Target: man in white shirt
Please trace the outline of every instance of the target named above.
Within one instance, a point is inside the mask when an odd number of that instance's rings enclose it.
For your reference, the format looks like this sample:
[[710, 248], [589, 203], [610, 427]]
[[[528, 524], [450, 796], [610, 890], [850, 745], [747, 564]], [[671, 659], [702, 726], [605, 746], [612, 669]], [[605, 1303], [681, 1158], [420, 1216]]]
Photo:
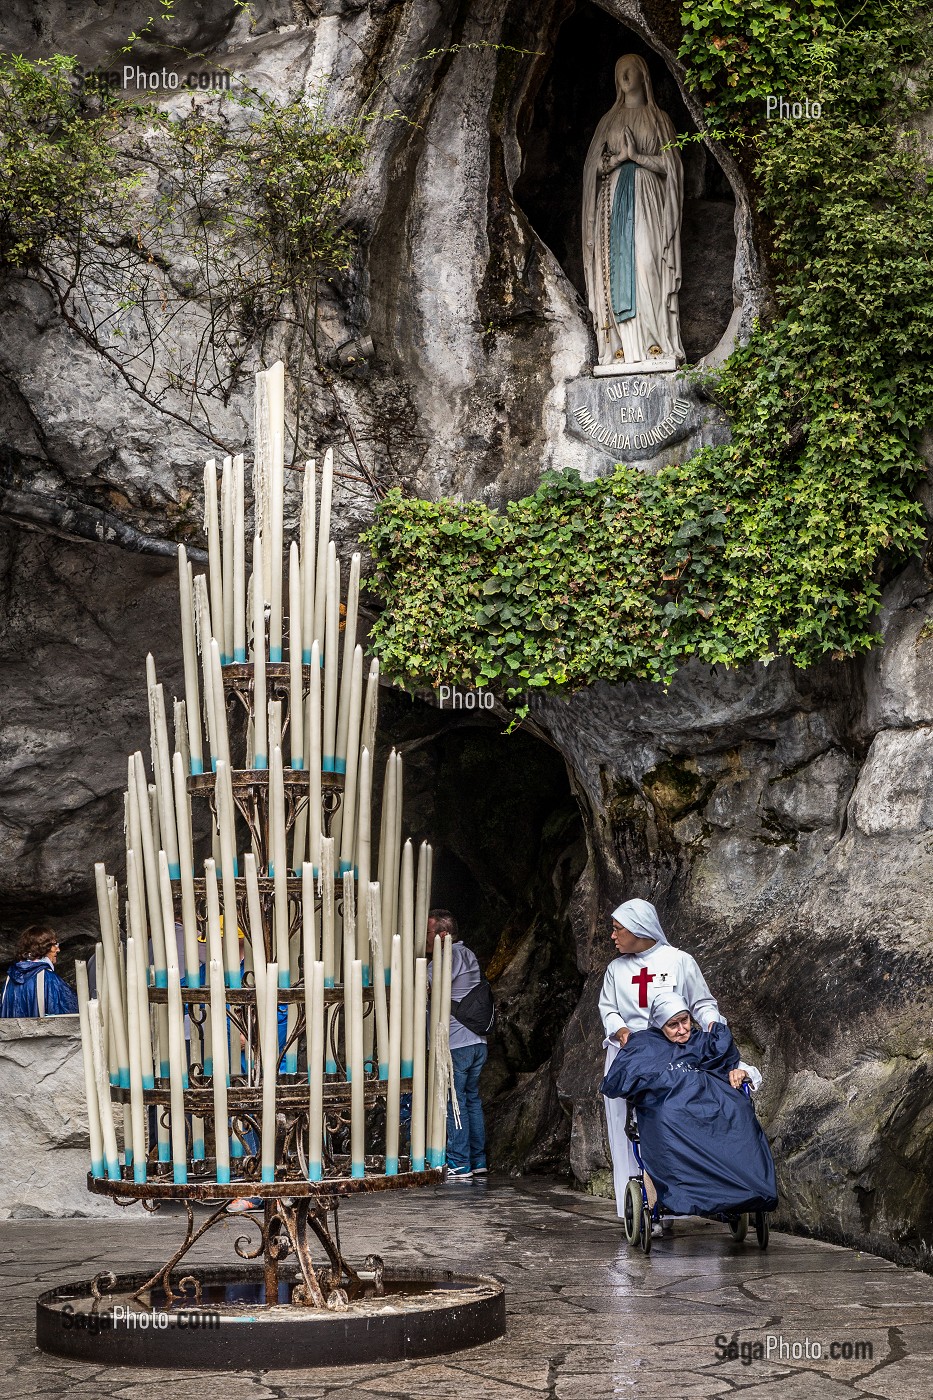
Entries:
[[[712, 1023], [724, 1019], [693, 956], [669, 945], [653, 905], [642, 899], [631, 899], [612, 911], [612, 940], [619, 955], [608, 965], [598, 1005], [605, 1030], [606, 1071], [632, 1032], [647, 1029], [653, 1001], [658, 994], [676, 991], [683, 999], [697, 1023], [706, 1031]], [[621, 1098], [604, 1098], [618, 1215], [623, 1217], [625, 1188], [630, 1177], [639, 1173], [630, 1139], [625, 1134], [627, 1103]]]
[[[449, 1101], [447, 1115], [447, 1161], [449, 1181], [463, 1181], [487, 1174], [484, 1119], [479, 1090], [479, 1078], [487, 1057], [487, 1037], [466, 1028], [451, 1013], [449, 1037], [454, 1083], [462, 1125], [457, 1128]], [[456, 917], [448, 910], [434, 909], [429, 912], [426, 946], [427, 956], [430, 961], [435, 938], [452, 938], [452, 999], [454, 1006], [481, 982], [482, 975], [476, 955], [460, 940]]]

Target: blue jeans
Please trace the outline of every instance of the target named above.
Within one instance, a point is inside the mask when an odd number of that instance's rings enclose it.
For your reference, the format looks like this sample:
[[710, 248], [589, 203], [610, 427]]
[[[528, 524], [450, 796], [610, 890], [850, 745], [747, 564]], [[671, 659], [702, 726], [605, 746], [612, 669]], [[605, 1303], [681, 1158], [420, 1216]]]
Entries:
[[479, 1092], [479, 1077], [487, 1058], [487, 1044], [479, 1043], [451, 1050], [455, 1089], [461, 1117], [461, 1128], [456, 1127], [451, 1102], [448, 1103], [447, 1142], [447, 1162], [449, 1167], [461, 1170], [473, 1170], [486, 1165], [484, 1117]]

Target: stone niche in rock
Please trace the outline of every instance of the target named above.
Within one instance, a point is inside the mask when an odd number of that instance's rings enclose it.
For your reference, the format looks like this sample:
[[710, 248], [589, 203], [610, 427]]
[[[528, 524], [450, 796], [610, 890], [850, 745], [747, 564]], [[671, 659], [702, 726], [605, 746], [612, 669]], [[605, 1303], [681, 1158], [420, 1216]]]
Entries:
[[[669, 115], [678, 133], [696, 135], [697, 127], [663, 58], [632, 30], [589, 2], [575, 5], [558, 30], [529, 93], [518, 131], [523, 157], [523, 170], [515, 185], [515, 197], [538, 236], [549, 247], [578, 294], [587, 321], [581, 214], [584, 162], [597, 124], [615, 101], [614, 64], [624, 54], [636, 54], [646, 60], [657, 106]], [[672, 374], [653, 374], [638, 381], [634, 417], [617, 379], [579, 379], [568, 385], [566, 430], [589, 444], [602, 468], [620, 459], [654, 467], [667, 447], [680, 444], [679, 456], [725, 436], [724, 420], [681, 378]], [[718, 351], [733, 318], [737, 243], [735, 225], [736, 199], [727, 177], [703, 141], [690, 141], [680, 149], [684, 178], [681, 248], [680, 329], [688, 365]]]

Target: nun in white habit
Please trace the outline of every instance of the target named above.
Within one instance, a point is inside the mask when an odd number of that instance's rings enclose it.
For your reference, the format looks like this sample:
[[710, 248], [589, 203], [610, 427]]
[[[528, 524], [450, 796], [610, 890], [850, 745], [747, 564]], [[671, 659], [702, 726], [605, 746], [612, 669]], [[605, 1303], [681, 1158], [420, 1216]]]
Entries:
[[[697, 1023], [706, 1031], [713, 1022], [725, 1020], [693, 956], [670, 945], [660, 925], [655, 907], [644, 899], [631, 899], [612, 911], [612, 940], [619, 954], [607, 967], [599, 1003], [605, 1034], [605, 1073], [632, 1031], [646, 1030], [650, 1022], [652, 1004], [659, 993], [679, 993]], [[639, 1172], [632, 1146], [625, 1133], [627, 1102], [622, 1098], [604, 1099], [618, 1215], [623, 1216], [626, 1183]]]

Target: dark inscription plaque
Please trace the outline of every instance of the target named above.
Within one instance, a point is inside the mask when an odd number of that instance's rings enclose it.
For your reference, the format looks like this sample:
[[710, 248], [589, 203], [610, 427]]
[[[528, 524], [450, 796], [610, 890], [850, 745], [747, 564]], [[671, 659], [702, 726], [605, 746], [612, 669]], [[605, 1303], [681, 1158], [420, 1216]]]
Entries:
[[675, 374], [656, 374], [578, 379], [567, 385], [566, 420], [568, 432], [592, 445], [614, 461], [636, 461], [656, 457], [666, 446], [685, 439], [702, 425], [702, 413], [689, 385]]

